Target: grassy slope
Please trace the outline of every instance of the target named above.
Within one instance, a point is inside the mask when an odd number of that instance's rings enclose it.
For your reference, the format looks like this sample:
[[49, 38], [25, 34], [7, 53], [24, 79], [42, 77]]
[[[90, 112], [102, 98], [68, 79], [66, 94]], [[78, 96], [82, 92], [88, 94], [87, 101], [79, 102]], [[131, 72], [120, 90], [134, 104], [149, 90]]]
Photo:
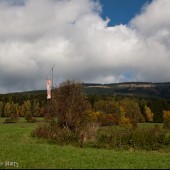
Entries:
[[[53, 168], [84, 168], [88, 169], [93, 168], [151, 168], [170, 168], [170, 153], [151, 152], [137, 151], [118, 151], [101, 149], [87, 148], [78, 148], [70, 146], [58, 146], [54, 144], [48, 144], [45, 140], [37, 139], [30, 137], [30, 132], [34, 129], [37, 124], [26, 123], [22, 120], [16, 124], [2, 124], [2, 118], [0, 118], [0, 168], [34, 168], [38, 169]], [[6, 166], [3, 164], [7, 161], [12, 162], [18, 162], [19, 167], [10, 166]]]

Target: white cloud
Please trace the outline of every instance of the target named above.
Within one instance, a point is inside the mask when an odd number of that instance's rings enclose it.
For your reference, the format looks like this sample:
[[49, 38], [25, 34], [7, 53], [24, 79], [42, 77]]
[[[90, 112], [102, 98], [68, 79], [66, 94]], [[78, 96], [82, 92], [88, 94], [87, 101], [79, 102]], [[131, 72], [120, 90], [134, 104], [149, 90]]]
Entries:
[[160, 0], [154, 1], [143, 9], [142, 13], [137, 16], [128, 25], [119, 25], [112, 27], [108, 27], [109, 19], [104, 20], [100, 17], [101, 7], [99, 3], [89, 0], [36, 0], [27, 0], [21, 4], [11, 5], [12, 0], [8, 3], [0, 0], [0, 74], [1, 80], [0, 85], [1, 91], [6, 90], [28, 90], [45, 88], [45, 81], [48, 76], [51, 76], [50, 69], [55, 63], [54, 74], [54, 79], [57, 84], [66, 79], [74, 79], [86, 82], [92, 82], [109, 83], [123, 81], [169, 81], [170, 63], [170, 34], [169, 30], [170, 24], [170, 13], [166, 8], [170, 4], [169, 0]]
[[144, 8], [143, 9], [142, 13], [136, 16], [131, 22], [132, 27], [134, 27], [138, 29], [141, 34], [148, 36], [153, 36], [158, 33], [165, 30], [169, 30], [170, 26], [170, 20], [169, 22], [170, 14], [169, 7], [170, 3], [169, 0], [153, 0], [151, 4], [150, 4]]

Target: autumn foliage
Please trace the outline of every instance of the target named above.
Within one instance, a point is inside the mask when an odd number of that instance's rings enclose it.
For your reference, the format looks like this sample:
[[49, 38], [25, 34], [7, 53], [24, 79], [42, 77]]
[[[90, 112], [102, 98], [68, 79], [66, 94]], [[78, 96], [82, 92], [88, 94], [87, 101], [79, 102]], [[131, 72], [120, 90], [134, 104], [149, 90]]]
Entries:
[[145, 106], [145, 112], [146, 118], [148, 122], [153, 122], [153, 119], [154, 115], [150, 108], [151, 107]]
[[53, 100], [52, 105], [53, 107], [52, 108], [53, 116], [54, 114], [57, 118], [57, 122], [59, 126], [63, 128], [66, 127], [71, 130], [74, 131], [78, 130], [81, 127], [79, 126], [84, 126], [86, 123], [86, 110], [88, 109], [88, 105], [84, 95], [82, 91], [82, 87], [80, 83], [77, 83], [73, 81], [68, 80], [64, 82], [58, 88], [54, 89]]
[[[164, 145], [169, 143], [170, 136], [167, 136], [167, 130], [158, 128], [157, 126], [151, 129], [145, 129], [137, 128], [137, 123], [144, 122], [144, 113], [146, 117], [146, 121], [153, 121], [153, 113], [149, 107], [145, 107], [144, 112], [141, 112], [137, 100], [126, 98], [118, 100], [112, 98], [95, 101], [92, 106], [87, 99], [87, 97], [83, 93], [83, 88], [81, 84], [74, 81], [67, 80], [58, 87], [53, 90], [52, 100], [49, 101], [49, 109], [47, 109], [48, 114], [51, 115], [51, 119], [48, 124], [45, 124], [36, 128], [33, 133], [33, 136], [46, 138], [59, 144], [77, 144], [82, 147], [90, 144], [94, 147], [101, 148], [137, 148], [151, 150], [155, 150], [160, 148]], [[164, 117], [167, 126], [170, 119], [170, 113], [164, 110]]]
[[165, 111], [164, 109], [163, 113], [164, 125], [165, 129], [166, 128], [170, 130], [170, 111]]

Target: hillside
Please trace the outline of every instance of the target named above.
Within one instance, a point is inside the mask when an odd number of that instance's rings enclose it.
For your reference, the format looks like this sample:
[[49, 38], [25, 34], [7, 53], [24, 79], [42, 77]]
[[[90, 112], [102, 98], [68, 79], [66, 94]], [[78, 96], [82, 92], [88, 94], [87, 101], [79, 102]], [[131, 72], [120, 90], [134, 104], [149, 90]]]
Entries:
[[[143, 106], [146, 105], [150, 107], [150, 108], [154, 113], [154, 122], [162, 122], [162, 116], [163, 110], [170, 110], [170, 82], [168, 83], [158, 83], [138, 82], [130, 82], [126, 83], [119, 83], [105, 84], [83, 83], [84, 89], [85, 94], [87, 94], [87, 100], [91, 103], [92, 107], [94, 106], [95, 102], [99, 101], [100, 100], [110, 100], [110, 97], [111, 96], [116, 96], [111, 98], [117, 101], [123, 101], [125, 95], [126, 96], [130, 96], [129, 99], [131, 98], [136, 100], [139, 105], [142, 113], [143, 111]], [[48, 108], [47, 105], [53, 100], [47, 100], [47, 94], [46, 90], [38, 90], [36, 91], [32, 91], [12, 93], [4, 94], [0, 94], [0, 114], [3, 118], [5, 111], [5, 107], [8, 108], [10, 104], [14, 103], [15, 105], [19, 106], [20, 109], [26, 107], [24, 106], [26, 102], [30, 102], [32, 106], [32, 108], [36, 107], [40, 109], [39, 112], [38, 111], [39, 114], [41, 109], [41, 115], [45, 114]]]
[[161, 98], [170, 99], [170, 82], [162, 83], [141, 82], [140, 82], [128, 82], [124, 83], [120, 83], [104, 84], [98, 84], [88, 83], [84, 83], [85, 91], [86, 94], [90, 94], [105, 95], [127, 95], [132, 96], [132, 95], [140, 97], [151, 98]]
[[[123, 83], [115, 83], [107, 84], [87, 83], [83, 83], [84, 89], [85, 94], [92, 95], [106, 95], [110, 96], [114, 95], [115, 96], [117, 95], [134, 96], [146, 98], [157, 98], [170, 99], [170, 82], [161, 83], [141, 82], [127, 82]], [[46, 97], [46, 90], [36, 90], [38, 91], [33, 91], [21, 92], [4, 94], [0, 94], [0, 99], [4, 98], [7, 96], [15, 96], [17, 100], [18, 96], [18, 94], [21, 98], [23, 97], [24, 98], [29, 96], [31, 98], [32, 96], [36, 97], [40, 96], [38, 97], [45, 99]]]

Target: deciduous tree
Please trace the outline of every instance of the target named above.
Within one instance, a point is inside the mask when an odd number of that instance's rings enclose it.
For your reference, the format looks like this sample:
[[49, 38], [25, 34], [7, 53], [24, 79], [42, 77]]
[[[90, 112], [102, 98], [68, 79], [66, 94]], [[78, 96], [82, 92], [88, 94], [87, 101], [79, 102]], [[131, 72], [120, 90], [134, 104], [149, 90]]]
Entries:
[[53, 115], [56, 115], [59, 126], [64, 127], [66, 127], [73, 131], [75, 131], [80, 128], [79, 127], [83, 126], [85, 122], [85, 118], [84, 116], [86, 115], [85, 111], [86, 111], [89, 105], [88, 105], [84, 95], [82, 89], [83, 88], [81, 84], [74, 81], [66, 80], [68, 81], [62, 82], [59, 88], [54, 89], [53, 100]]
[[154, 115], [150, 108], [151, 107], [145, 106], [145, 114], [148, 122], [153, 122], [153, 119]]
[[165, 111], [164, 109], [163, 113], [164, 125], [164, 127], [169, 129], [170, 131], [170, 111]]

